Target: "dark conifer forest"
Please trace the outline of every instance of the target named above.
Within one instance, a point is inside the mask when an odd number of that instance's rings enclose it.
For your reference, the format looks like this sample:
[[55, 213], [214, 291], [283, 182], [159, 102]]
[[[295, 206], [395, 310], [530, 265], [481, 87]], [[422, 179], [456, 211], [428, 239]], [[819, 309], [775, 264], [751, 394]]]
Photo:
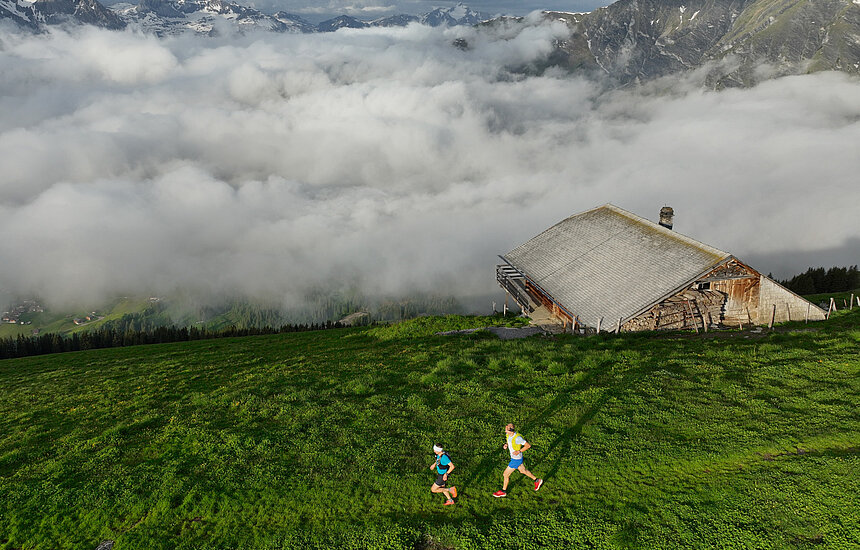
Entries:
[[778, 282], [795, 293], [802, 295], [849, 291], [860, 287], [860, 272], [857, 265], [849, 267], [832, 267], [828, 269], [822, 267], [810, 268], [805, 272], [786, 280]]

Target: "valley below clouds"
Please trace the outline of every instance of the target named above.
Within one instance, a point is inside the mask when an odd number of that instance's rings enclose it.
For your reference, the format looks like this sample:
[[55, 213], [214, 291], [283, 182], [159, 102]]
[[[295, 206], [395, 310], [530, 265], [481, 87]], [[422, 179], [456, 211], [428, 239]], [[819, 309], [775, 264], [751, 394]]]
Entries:
[[[537, 76], [520, 68], [540, 65], [568, 28], [545, 23], [504, 39], [473, 28], [378, 28], [309, 35], [263, 34], [163, 38], [86, 27], [34, 36], [4, 31], [0, 36], [0, 286], [9, 295], [37, 294], [53, 304], [81, 303], [129, 292], [164, 294], [189, 289], [209, 295], [234, 295], [296, 303], [310, 290], [358, 288], [371, 295], [422, 292], [456, 295], [464, 300], [494, 292], [496, 257], [571, 214], [610, 202], [652, 220], [664, 204], [675, 208], [675, 229], [783, 278], [805, 270], [810, 265], [849, 265], [860, 259], [860, 154], [860, 84], [856, 76], [830, 72], [773, 79], [748, 89], [708, 90], [700, 72], [617, 89], [596, 78], [550, 69]], [[458, 37], [468, 41], [468, 50], [452, 46]]]

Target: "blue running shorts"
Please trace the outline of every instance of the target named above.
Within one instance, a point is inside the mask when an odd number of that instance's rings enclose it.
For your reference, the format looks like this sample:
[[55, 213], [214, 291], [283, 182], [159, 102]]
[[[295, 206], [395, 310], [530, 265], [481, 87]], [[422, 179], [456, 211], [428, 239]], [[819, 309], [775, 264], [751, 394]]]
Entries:
[[521, 465], [523, 464], [523, 459], [522, 457], [518, 459], [511, 459], [508, 465], [509, 468], [516, 469]]

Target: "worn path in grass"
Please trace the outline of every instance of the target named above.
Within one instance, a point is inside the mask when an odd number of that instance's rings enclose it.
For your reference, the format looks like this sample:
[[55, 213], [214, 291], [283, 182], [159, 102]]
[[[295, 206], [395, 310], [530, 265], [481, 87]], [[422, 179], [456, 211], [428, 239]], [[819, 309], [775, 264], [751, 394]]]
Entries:
[[[696, 338], [688, 335], [557, 336], [505, 341], [483, 332], [460, 336], [432, 336], [437, 331], [486, 326], [488, 319], [422, 319], [391, 326], [104, 350], [2, 361], [0, 367], [0, 544], [4, 548], [95, 548], [102, 540], [116, 540], [115, 548], [275, 548], [287, 546], [377, 548], [527, 548], [575, 546], [613, 548], [845, 548], [860, 544], [860, 483], [856, 474], [860, 461], [860, 375], [860, 311], [843, 312], [812, 330], [800, 323], [752, 339], [732, 334]], [[514, 476], [507, 499], [492, 499], [507, 460], [501, 427], [512, 420], [535, 447], [527, 455], [529, 469], [548, 481], [536, 494], [524, 478]], [[430, 493], [433, 442], [448, 446], [457, 468], [452, 478], [462, 492], [456, 507], [442, 507], [442, 497]]]

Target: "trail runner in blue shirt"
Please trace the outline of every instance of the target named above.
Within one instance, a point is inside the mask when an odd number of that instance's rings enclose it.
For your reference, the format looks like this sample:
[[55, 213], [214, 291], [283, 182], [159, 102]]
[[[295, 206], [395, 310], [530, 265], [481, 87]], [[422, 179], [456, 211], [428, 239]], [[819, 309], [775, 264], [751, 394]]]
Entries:
[[454, 505], [454, 500], [457, 496], [457, 489], [454, 485], [449, 488], [446, 487], [449, 475], [456, 468], [450, 457], [443, 449], [441, 445], [436, 444], [433, 448], [434, 453], [436, 456], [436, 461], [430, 467], [431, 470], [435, 468], [437, 473], [437, 479], [431, 487], [431, 492], [436, 493], [442, 493], [446, 496], [445, 506]]

